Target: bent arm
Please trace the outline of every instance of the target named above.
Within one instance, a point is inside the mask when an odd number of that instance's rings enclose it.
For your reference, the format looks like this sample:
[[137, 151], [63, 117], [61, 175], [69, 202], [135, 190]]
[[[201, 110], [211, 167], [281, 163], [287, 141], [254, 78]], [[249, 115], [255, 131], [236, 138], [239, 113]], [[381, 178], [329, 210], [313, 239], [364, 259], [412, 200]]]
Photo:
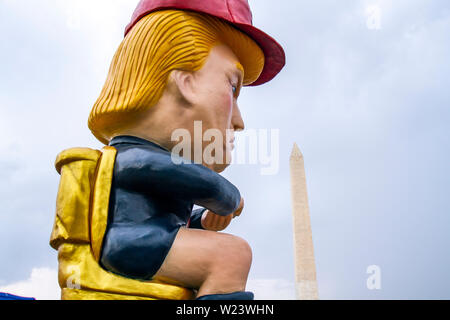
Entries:
[[189, 228], [197, 229], [201, 229], [205, 230], [201, 222], [203, 214], [207, 209], [203, 208], [201, 208], [192, 211], [190, 219]]
[[130, 190], [135, 190], [141, 192], [148, 192], [154, 194], [158, 194], [163, 197], [179, 198], [191, 201], [195, 204], [211, 210], [217, 214], [225, 216], [231, 214], [238, 208], [241, 198], [239, 190], [225, 178], [210, 169], [198, 164], [189, 163], [175, 164], [172, 160], [170, 153], [162, 151], [155, 151], [151, 149], [143, 148], [130, 148], [119, 153], [116, 160], [115, 175], [118, 184]]

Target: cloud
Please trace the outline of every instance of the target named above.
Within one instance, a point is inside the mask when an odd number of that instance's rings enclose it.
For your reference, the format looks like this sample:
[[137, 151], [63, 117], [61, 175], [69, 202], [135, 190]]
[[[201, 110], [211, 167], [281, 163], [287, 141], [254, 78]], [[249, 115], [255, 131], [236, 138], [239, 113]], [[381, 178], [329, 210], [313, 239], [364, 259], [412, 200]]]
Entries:
[[255, 300], [291, 300], [295, 299], [295, 288], [293, 283], [284, 279], [249, 279], [248, 281], [246, 290], [253, 292], [255, 296]]
[[[280, 128], [280, 173], [275, 176], [259, 176], [259, 166], [231, 166], [225, 173], [246, 198], [246, 212], [229, 230], [251, 242], [255, 257], [251, 272], [260, 279], [249, 280], [249, 290], [253, 288], [257, 299], [281, 297], [295, 288], [282, 278], [293, 273], [292, 238], [288, 159], [294, 140], [304, 152], [321, 298], [372, 298], [374, 293], [366, 288], [366, 266], [372, 264], [385, 266], [382, 297], [448, 298], [449, 278], [445, 276], [450, 262], [445, 246], [448, 242], [449, 206], [447, 199], [449, 143], [449, 62], [450, 45], [447, 39], [450, 19], [447, 1], [401, 0], [364, 0], [359, 2], [323, 0], [314, 2], [288, 1], [275, 8], [270, 1], [252, 0], [252, 6], [256, 25], [273, 36], [286, 48], [287, 66], [271, 84], [242, 91], [240, 105], [247, 128]], [[58, 0], [24, 1], [0, 0], [0, 22], [4, 38], [1, 44], [0, 59], [9, 63], [2, 64], [0, 102], [0, 198], [2, 205], [0, 231], [0, 254], [2, 261], [11, 261], [0, 266], [0, 283], [31, 284], [33, 277], [25, 281], [34, 265], [53, 267], [56, 253], [47, 245], [53, 221], [58, 177], [52, 164], [58, 152], [69, 147], [100, 147], [86, 127], [87, 116], [102, 87], [112, 57], [138, 0]], [[377, 6], [380, 10], [364, 11], [371, 6]], [[367, 27], [375, 27], [379, 17], [380, 30]]]
[[[58, 277], [57, 270], [49, 268], [33, 268], [30, 276], [28, 279], [0, 287], [0, 292], [4, 292], [25, 297], [33, 297], [39, 300], [60, 300], [60, 289], [57, 281]], [[255, 293], [255, 300], [291, 300], [295, 299], [295, 290], [293, 282], [283, 279], [249, 279], [248, 281], [246, 290]]]
[[7, 285], [3, 287], [0, 287], [0, 292], [4, 292], [16, 295], [27, 297], [33, 297], [39, 300], [60, 300], [60, 289], [58, 283], [58, 278], [57, 271], [53, 269], [47, 268], [33, 268], [30, 277], [26, 280]]

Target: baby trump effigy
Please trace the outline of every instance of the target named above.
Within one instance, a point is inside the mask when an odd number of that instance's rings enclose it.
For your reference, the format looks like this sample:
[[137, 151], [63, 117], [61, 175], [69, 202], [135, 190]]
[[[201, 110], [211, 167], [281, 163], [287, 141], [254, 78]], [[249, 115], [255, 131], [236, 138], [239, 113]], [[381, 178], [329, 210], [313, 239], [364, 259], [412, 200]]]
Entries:
[[[220, 232], [243, 212], [244, 200], [238, 189], [220, 174], [229, 166], [235, 131], [243, 131], [245, 127], [237, 102], [241, 87], [261, 85], [273, 79], [285, 65], [284, 51], [276, 41], [252, 25], [252, 16], [247, 0], [144, 0], [139, 3], [112, 62], [105, 84], [89, 116], [88, 125], [95, 137], [106, 146], [101, 149], [74, 148], [63, 151], [57, 156], [56, 167], [61, 176], [57, 200], [56, 217], [50, 243], [58, 251], [59, 279], [63, 299], [146, 299], [253, 300], [253, 294], [245, 289], [252, 258], [251, 248], [243, 238]], [[203, 156], [208, 147], [205, 140], [199, 144], [191, 141], [176, 155], [178, 141], [173, 140], [174, 132], [180, 129], [194, 137], [200, 121], [202, 133], [215, 129], [223, 138], [213, 151], [213, 161]]]

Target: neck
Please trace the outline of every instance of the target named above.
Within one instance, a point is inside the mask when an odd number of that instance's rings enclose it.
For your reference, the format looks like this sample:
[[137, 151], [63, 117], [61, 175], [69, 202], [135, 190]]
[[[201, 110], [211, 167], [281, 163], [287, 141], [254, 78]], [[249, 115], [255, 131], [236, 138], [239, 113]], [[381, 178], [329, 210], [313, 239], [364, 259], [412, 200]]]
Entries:
[[175, 145], [179, 143], [179, 141], [172, 141], [172, 135], [175, 130], [180, 129], [190, 129], [191, 126], [189, 113], [188, 109], [184, 108], [173, 103], [169, 103], [162, 98], [159, 103], [152, 107], [148, 110], [143, 112], [138, 121], [120, 131], [120, 135], [129, 135], [134, 136], [154, 142], [171, 151]]

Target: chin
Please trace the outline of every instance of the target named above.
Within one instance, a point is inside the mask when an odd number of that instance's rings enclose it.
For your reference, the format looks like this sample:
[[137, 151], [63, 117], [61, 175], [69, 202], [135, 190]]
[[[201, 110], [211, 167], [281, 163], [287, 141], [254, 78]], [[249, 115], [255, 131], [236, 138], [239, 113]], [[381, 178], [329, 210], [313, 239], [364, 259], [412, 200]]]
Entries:
[[216, 172], [216, 173], [220, 173], [224, 171], [229, 165], [230, 164], [214, 164], [212, 170]]
[[[211, 169], [217, 173], [221, 173], [222, 172], [231, 164], [232, 160], [231, 149], [227, 148], [224, 148], [223, 155], [224, 153], [224, 158], [220, 164], [216, 163], [214, 163], [208, 167]], [[229, 162], [226, 161], [227, 157], [229, 160]]]

